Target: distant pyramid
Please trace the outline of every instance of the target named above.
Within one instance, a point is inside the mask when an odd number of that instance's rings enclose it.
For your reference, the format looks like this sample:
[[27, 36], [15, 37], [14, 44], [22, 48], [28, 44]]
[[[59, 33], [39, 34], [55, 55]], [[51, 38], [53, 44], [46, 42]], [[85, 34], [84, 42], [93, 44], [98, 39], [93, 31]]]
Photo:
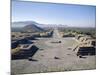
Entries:
[[30, 24], [28, 25], [27, 25], [23, 27], [23, 31], [34, 32], [38, 32], [36, 31], [40, 32], [45, 30], [39, 27], [34, 24]]
[[[16, 30], [28, 32], [40, 32], [45, 30], [39, 26], [41, 25], [36, 22], [32, 21], [19, 21], [17, 22], [12, 22], [12, 29], [13, 31]], [[14, 28], [14, 26], [15, 26], [15, 27]]]

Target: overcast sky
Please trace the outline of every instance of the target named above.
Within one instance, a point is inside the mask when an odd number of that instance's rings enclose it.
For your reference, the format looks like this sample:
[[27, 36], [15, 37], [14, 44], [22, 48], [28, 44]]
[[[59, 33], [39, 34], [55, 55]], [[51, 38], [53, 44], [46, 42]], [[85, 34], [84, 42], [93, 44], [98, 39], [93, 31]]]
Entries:
[[60, 4], [44, 3], [29, 2], [25, 1], [27, 2], [22, 1], [24, 2], [20, 1], [12, 1], [12, 22], [17, 21], [35, 21], [42, 24], [65, 24], [69, 26], [85, 27], [95, 27], [96, 17], [96, 8], [95, 6], [91, 6], [87, 5], [88, 6], [82, 5], [78, 5], [64, 4]]

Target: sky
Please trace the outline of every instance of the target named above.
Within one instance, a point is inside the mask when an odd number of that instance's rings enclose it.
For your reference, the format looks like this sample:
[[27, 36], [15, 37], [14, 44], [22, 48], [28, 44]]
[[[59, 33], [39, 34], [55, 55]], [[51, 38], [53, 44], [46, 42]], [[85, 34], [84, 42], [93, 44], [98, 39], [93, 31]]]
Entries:
[[84, 5], [78, 5], [68, 4], [64, 4], [48, 3], [35, 2], [21, 1], [12, 1], [12, 22], [21, 21], [36, 21], [37, 23], [44, 24], [61, 24], [70, 26], [79, 27], [95, 27], [96, 19], [96, 6]]

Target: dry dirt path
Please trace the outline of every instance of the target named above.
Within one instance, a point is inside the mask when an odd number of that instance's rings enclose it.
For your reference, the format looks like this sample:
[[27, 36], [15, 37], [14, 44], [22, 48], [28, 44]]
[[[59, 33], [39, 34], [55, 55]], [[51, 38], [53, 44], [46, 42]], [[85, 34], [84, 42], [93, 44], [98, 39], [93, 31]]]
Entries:
[[[81, 70], [86, 69], [95, 69], [95, 56], [87, 56], [86, 58], [80, 59], [76, 56], [75, 52], [71, 50], [75, 47], [75, 46], [77, 43], [75, 39], [73, 38], [62, 38], [60, 35], [58, 30], [56, 29], [54, 29], [54, 31], [53, 38], [39, 38], [39, 40], [37, 40], [35, 44], [36, 44], [37, 47], [39, 47], [39, 49], [33, 57], [32, 58], [36, 61], [28, 61], [27, 59], [23, 60], [25, 59], [21, 60], [13, 60], [11, 61], [12, 67], [11, 66], [12, 72], [13, 73], [18, 73], [16, 74], [25, 73], [30, 73], [43, 72], [58, 71], [63, 71], [78, 70], [83, 69]], [[54, 41], [59, 41], [60, 39], [61, 43], [50, 43]]]

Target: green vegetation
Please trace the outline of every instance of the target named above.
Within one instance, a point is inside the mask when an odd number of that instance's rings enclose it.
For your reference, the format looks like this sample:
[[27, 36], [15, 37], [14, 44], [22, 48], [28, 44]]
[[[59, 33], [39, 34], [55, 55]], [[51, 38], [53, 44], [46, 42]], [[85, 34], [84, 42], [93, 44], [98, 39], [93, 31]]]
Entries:
[[69, 36], [76, 36], [74, 35], [78, 34], [88, 35], [94, 38], [96, 38], [96, 29], [94, 28], [77, 28], [73, 27], [70, 27], [66, 28], [59, 28], [59, 31], [64, 33], [63, 34], [64, 37]]

